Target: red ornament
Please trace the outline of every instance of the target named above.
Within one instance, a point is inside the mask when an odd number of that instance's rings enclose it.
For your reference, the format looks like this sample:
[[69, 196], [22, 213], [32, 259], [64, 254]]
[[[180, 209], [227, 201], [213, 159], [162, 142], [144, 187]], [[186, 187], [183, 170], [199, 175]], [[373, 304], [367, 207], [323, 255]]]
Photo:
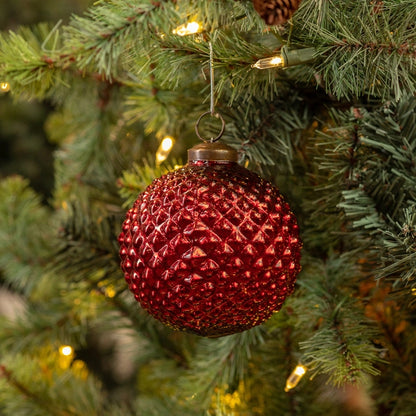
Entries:
[[127, 213], [119, 239], [120, 244], [121, 266], [130, 289], [141, 306], [157, 319], [172, 328], [183, 330], [204, 336], [215, 337], [243, 331], [260, 324], [281, 308], [285, 298], [293, 292], [296, 276], [300, 270], [300, 252], [301, 246], [296, 219], [276, 187], [256, 174], [236, 164], [236, 154], [230, 147], [214, 143], [205, 143], [190, 149], [188, 164], [155, 180], [137, 199], [133, 206]]

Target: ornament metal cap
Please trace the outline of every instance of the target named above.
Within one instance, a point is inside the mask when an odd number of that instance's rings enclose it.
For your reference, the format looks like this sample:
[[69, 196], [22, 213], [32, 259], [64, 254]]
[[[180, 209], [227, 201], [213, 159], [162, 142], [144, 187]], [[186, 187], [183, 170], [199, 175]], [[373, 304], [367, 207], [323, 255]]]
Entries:
[[236, 150], [229, 146], [225, 144], [216, 142], [204, 142], [197, 145], [188, 150], [188, 161], [221, 161], [238, 162], [238, 154]]

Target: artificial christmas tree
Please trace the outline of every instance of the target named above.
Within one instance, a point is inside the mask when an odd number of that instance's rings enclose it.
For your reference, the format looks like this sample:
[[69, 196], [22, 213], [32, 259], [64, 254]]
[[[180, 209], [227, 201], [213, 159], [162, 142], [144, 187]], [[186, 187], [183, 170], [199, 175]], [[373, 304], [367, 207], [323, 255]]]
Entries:
[[[9, 95], [18, 100], [45, 100], [53, 109], [44, 126], [51, 140], [58, 146], [55, 156], [55, 185], [52, 197], [45, 204], [24, 179], [15, 176], [2, 180], [0, 187], [0, 264], [3, 285], [21, 304], [17, 317], [0, 319], [0, 414], [9, 415], [273, 415], [413, 415], [415, 403], [415, 238], [416, 44], [416, 3], [412, 0], [373, 2], [365, 0], [303, 0], [287, 24], [266, 26], [250, 0], [140, 1], [116, 0], [95, 2], [83, 16], [74, 15], [68, 24], [44, 24], [0, 34], [0, 82], [9, 82]], [[216, 104], [226, 123], [222, 140], [238, 152], [238, 163], [278, 186], [296, 216], [302, 241], [302, 272], [298, 275], [294, 293], [286, 299], [282, 309], [261, 325], [236, 334], [210, 339], [172, 330], [153, 319], [137, 303], [127, 288], [120, 266], [118, 238], [126, 211], [153, 180], [183, 166], [186, 150], [195, 144], [194, 124], [209, 96], [209, 41], [213, 47]], [[154, 160], [158, 147], [167, 134], [176, 141], [167, 161]], [[219, 127], [210, 119], [204, 127], [206, 138]]]

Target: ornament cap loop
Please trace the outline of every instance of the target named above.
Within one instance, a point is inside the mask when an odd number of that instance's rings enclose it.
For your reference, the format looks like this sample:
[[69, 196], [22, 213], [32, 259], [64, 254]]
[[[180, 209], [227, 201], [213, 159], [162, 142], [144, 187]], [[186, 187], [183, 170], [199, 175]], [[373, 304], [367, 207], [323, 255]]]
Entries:
[[216, 118], [220, 119], [222, 124], [220, 133], [216, 137], [209, 140], [210, 142], [214, 142], [220, 139], [224, 132], [225, 128], [225, 122], [223, 118], [220, 113], [214, 113], [210, 111], [204, 112], [206, 113], [201, 114], [196, 123], [195, 127], [195, 131], [199, 139], [207, 143], [207, 139], [203, 138], [200, 134], [199, 129], [199, 125], [201, 121], [204, 117], [209, 115]]
[[204, 142], [197, 145], [188, 150], [188, 161], [219, 161], [238, 162], [238, 154], [236, 150], [229, 146], [225, 144], [221, 143]]

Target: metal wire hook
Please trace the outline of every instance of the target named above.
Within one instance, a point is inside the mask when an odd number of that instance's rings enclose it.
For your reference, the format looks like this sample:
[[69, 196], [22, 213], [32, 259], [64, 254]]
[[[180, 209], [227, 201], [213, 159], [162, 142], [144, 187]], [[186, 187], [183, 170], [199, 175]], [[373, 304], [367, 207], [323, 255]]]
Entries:
[[[214, 142], [220, 139], [224, 132], [225, 128], [225, 122], [223, 118], [219, 113], [215, 113], [214, 92], [215, 88], [214, 87], [214, 71], [213, 48], [212, 43], [213, 42], [209, 41], [209, 61], [210, 83], [210, 111], [202, 114], [198, 119], [195, 126], [195, 130], [197, 135], [202, 141], [207, 142], [207, 141]], [[221, 130], [217, 137], [208, 140], [202, 137], [199, 131], [199, 126], [201, 119], [208, 115], [221, 119], [222, 125]]]

